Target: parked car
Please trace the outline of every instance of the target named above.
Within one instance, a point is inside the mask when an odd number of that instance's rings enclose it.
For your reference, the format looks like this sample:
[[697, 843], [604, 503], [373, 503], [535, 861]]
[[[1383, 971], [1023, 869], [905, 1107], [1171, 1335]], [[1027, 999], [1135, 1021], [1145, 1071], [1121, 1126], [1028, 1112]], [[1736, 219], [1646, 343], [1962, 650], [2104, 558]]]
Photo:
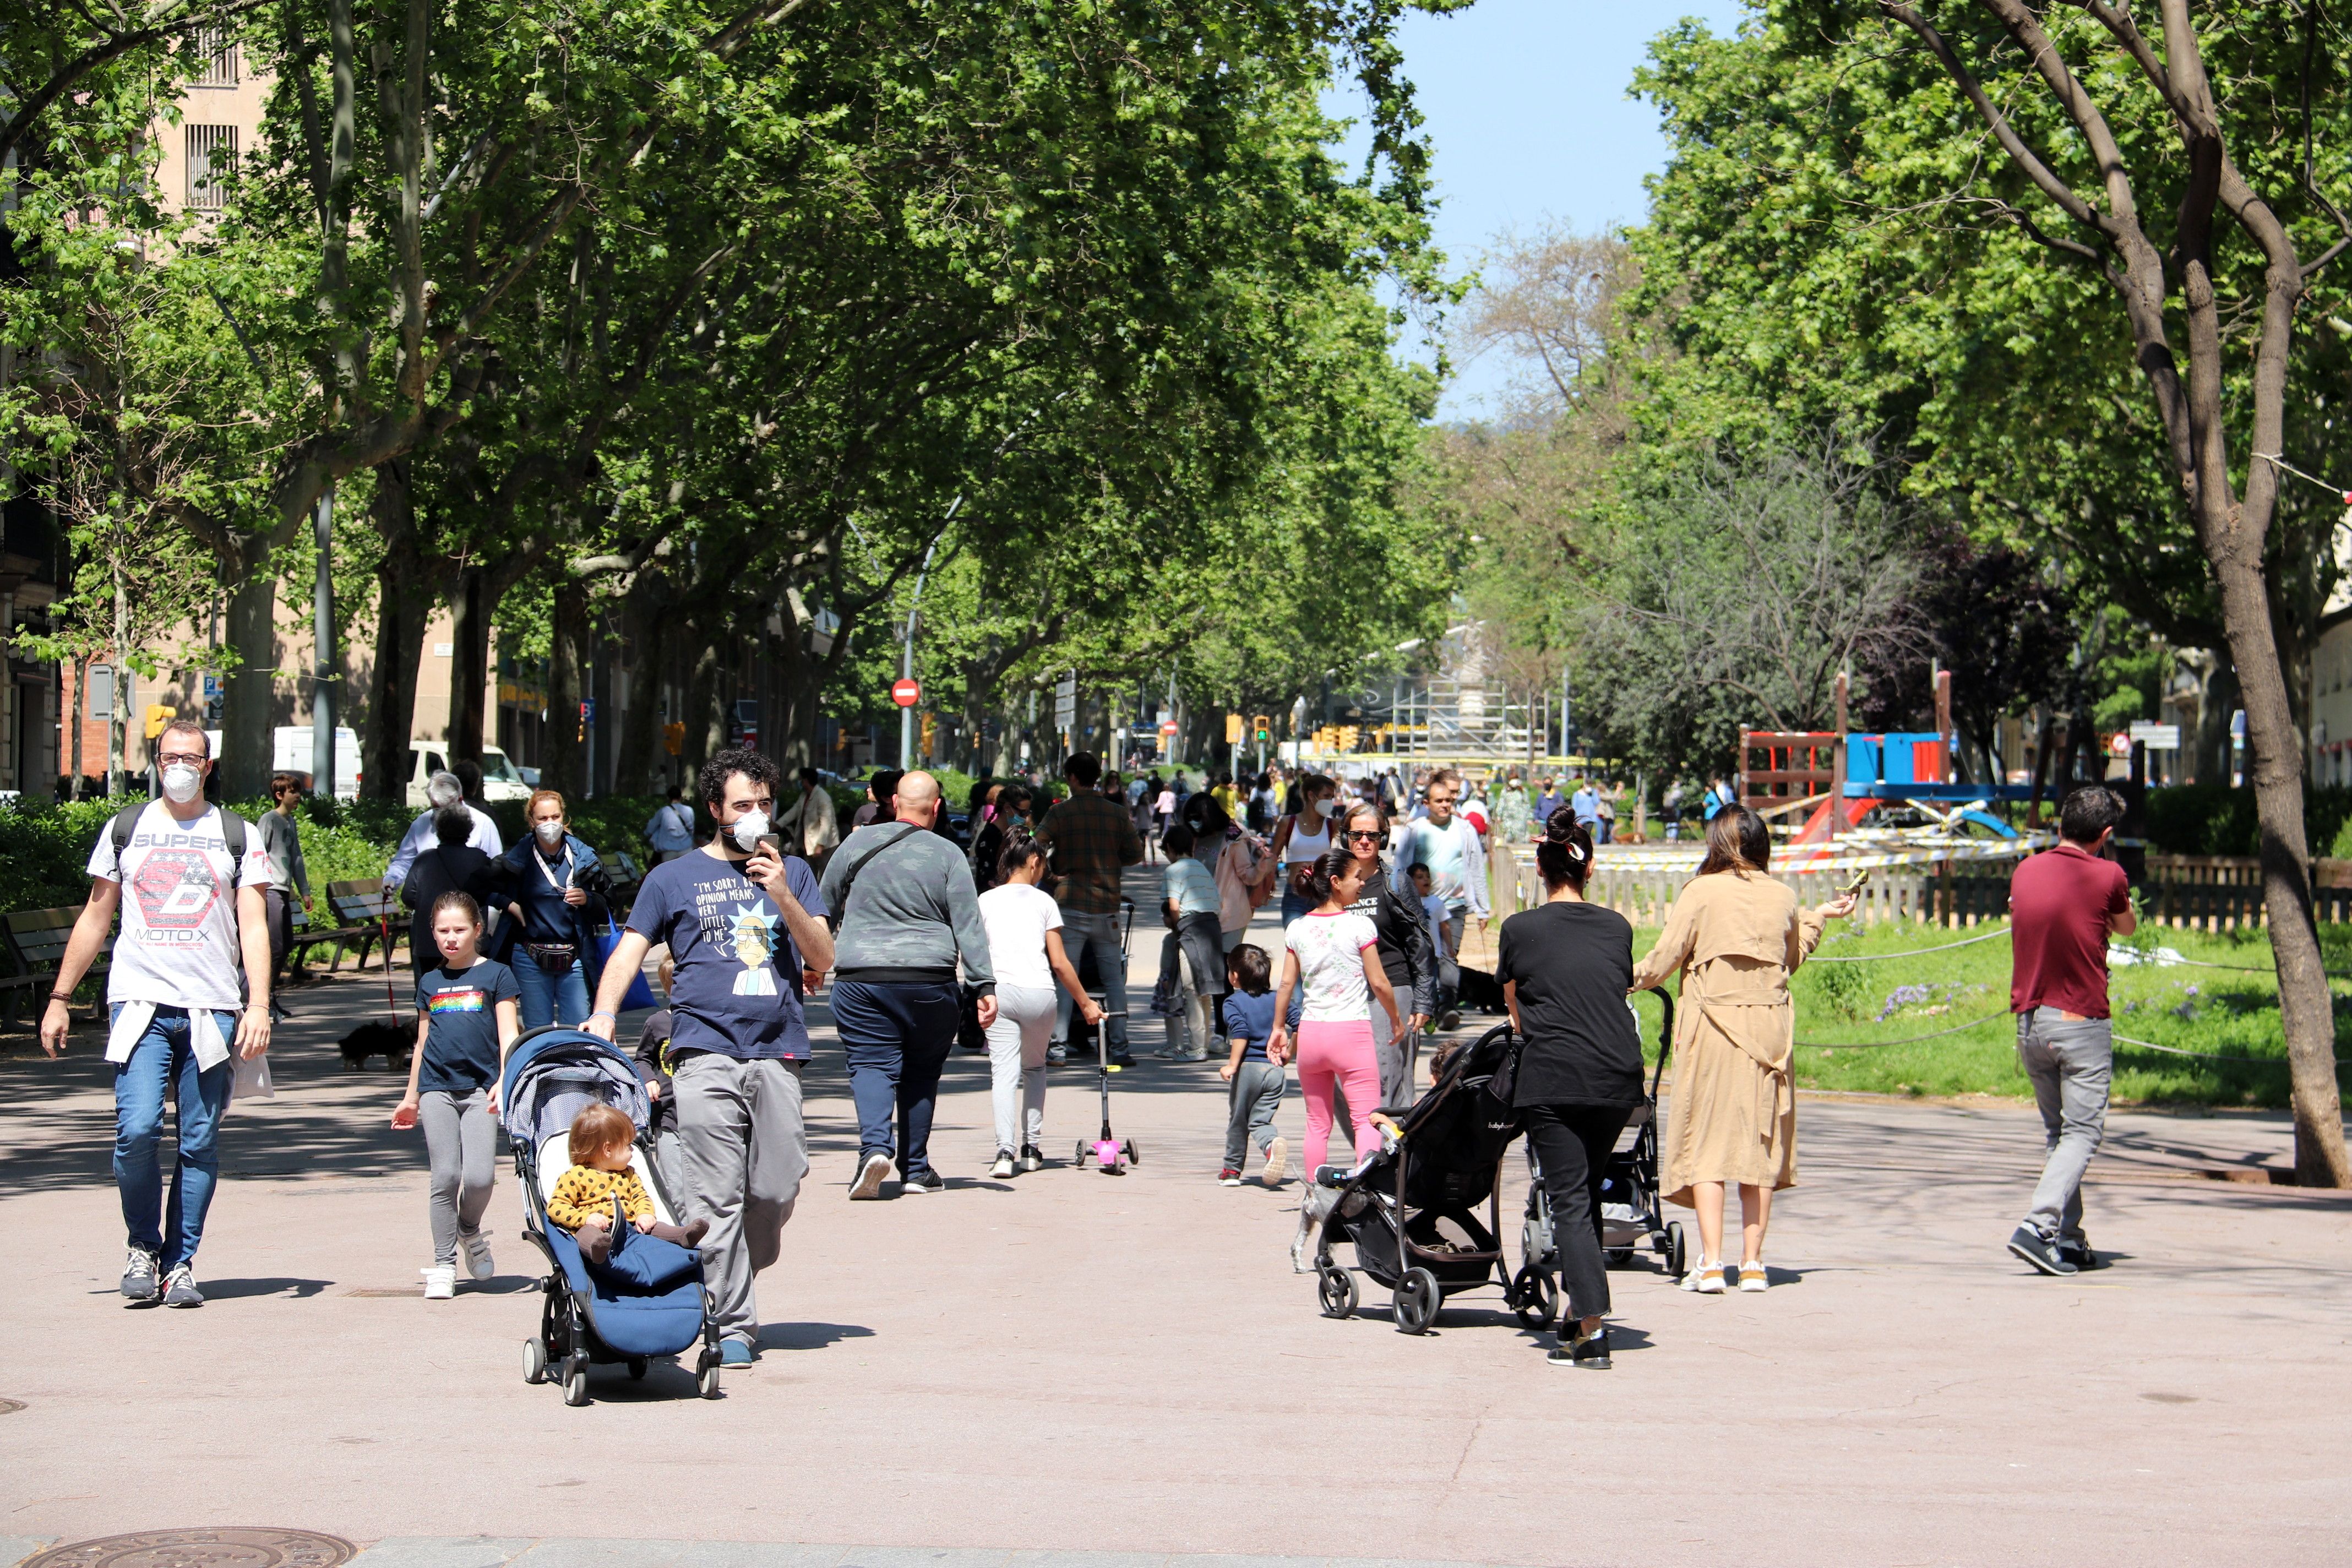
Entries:
[[[313, 726], [277, 726], [273, 731], [273, 771], [296, 775], [307, 793], [313, 778]], [[334, 733], [334, 795], [343, 799], [356, 799], [362, 780], [360, 741], [352, 730], [338, 726]], [[209, 731], [218, 755], [219, 731]]]

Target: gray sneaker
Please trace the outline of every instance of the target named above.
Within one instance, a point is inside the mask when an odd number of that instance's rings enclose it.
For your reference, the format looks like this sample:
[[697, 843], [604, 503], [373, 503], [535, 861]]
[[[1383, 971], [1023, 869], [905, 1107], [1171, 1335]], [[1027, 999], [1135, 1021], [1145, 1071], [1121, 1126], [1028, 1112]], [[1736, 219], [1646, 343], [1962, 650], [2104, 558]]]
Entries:
[[157, 1298], [161, 1258], [155, 1254], [133, 1246], [130, 1249], [120, 1286], [121, 1295], [133, 1301], [152, 1301]]
[[166, 1281], [164, 1305], [173, 1308], [191, 1308], [203, 1306], [205, 1299], [195, 1283], [191, 1265], [184, 1263], [171, 1271]]
[[2008, 1250], [2042, 1273], [2053, 1276], [2070, 1276], [2078, 1272], [2076, 1266], [2063, 1258], [2054, 1245], [2029, 1225], [2021, 1225], [2013, 1233], [2008, 1243]]

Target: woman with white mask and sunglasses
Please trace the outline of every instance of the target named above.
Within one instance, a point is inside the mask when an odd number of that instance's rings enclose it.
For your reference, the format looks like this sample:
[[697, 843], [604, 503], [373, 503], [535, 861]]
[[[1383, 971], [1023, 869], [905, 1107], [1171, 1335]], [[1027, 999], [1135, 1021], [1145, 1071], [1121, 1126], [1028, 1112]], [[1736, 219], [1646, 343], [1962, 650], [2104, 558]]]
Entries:
[[1334, 847], [1333, 826], [1341, 809], [1337, 781], [1327, 776], [1310, 773], [1300, 778], [1301, 811], [1284, 816], [1276, 826], [1267, 863], [1266, 879], [1281, 876], [1281, 920], [1285, 928], [1316, 907], [1294, 884], [1297, 868], [1317, 862]]

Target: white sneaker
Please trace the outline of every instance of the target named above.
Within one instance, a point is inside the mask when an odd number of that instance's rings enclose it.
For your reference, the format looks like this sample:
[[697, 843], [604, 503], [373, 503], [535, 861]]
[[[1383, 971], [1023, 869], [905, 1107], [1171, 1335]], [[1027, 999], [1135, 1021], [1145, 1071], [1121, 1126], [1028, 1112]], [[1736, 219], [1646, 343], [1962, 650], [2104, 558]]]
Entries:
[[1270, 1189], [1280, 1185], [1286, 1176], [1287, 1143], [1284, 1138], [1277, 1136], [1267, 1145], [1261, 1180], [1264, 1186]]
[[459, 1240], [467, 1272], [475, 1281], [488, 1281], [495, 1276], [495, 1264], [488, 1241], [489, 1234], [486, 1229], [478, 1229], [470, 1235], [460, 1232]]
[[1759, 1261], [1753, 1263], [1743, 1263], [1738, 1269], [1738, 1289], [1744, 1293], [1761, 1293], [1769, 1289], [1766, 1267]]
[[999, 1150], [991, 1172], [992, 1178], [1001, 1180], [1009, 1179], [1015, 1174], [1017, 1167], [1017, 1157], [1012, 1151]]
[[1695, 1273], [1696, 1283], [1690, 1288], [1702, 1294], [1720, 1294], [1726, 1291], [1726, 1268], [1720, 1261], [1703, 1264]]
[[420, 1270], [424, 1282], [423, 1294], [426, 1300], [453, 1299], [456, 1278], [455, 1265], [436, 1265]]

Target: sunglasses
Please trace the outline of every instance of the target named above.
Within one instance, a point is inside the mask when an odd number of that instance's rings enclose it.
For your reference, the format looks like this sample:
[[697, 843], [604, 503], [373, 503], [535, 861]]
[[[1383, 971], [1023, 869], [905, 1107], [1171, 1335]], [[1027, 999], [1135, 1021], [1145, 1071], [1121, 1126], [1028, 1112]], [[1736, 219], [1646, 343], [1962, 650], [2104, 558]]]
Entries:
[[1378, 830], [1349, 830], [1346, 836], [1351, 841], [1357, 840], [1377, 842], [1384, 836]]

